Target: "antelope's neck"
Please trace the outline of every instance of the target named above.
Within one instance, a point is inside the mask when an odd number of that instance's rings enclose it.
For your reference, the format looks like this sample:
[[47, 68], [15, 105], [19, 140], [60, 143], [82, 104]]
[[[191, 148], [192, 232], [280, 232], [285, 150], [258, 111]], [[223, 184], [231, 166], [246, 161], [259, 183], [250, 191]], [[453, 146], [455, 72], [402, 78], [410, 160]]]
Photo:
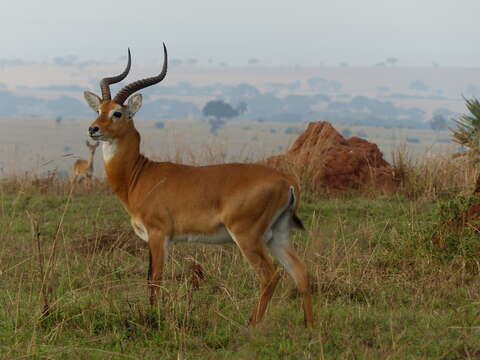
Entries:
[[120, 139], [117, 139], [110, 142], [104, 142], [102, 148], [106, 174], [109, 183], [113, 191], [117, 194], [124, 205], [128, 207], [128, 198], [129, 190], [134, 183], [145, 162], [146, 158], [139, 153], [140, 139], [140, 134], [135, 130], [130, 132]]

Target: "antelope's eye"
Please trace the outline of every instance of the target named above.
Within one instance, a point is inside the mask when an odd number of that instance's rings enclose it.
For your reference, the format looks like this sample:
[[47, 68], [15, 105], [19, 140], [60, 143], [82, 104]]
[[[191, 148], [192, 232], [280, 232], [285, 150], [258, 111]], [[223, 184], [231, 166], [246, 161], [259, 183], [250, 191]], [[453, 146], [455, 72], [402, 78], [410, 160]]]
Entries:
[[117, 111], [118, 112], [114, 112], [113, 115], [113, 116], [117, 118], [121, 118], [122, 117], [122, 113]]

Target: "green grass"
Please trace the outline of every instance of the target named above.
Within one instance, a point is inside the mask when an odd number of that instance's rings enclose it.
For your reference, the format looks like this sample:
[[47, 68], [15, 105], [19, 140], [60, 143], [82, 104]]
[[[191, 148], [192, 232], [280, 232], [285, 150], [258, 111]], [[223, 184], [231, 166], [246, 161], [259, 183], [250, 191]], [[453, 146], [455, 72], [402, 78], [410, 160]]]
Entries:
[[[128, 217], [114, 196], [101, 185], [87, 191], [77, 188], [70, 197], [69, 186], [53, 185], [46, 188], [3, 183], [0, 187], [0, 358], [83, 359], [139, 358], [154, 359], [316, 359], [320, 358], [385, 359], [436, 358], [447, 359], [480, 358], [480, 284], [477, 259], [457, 256], [447, 258], [431, 243], [437, 222], [435, 202], [405, 199], [399, 196], [369, 198], [358, 196], [324, 199], [305, 199], [300, 214], [308, 229], [307, 233], [294, 233], [294, 241], [301, 255], [306, 259], [313, 283], [315, 327], [312, 331], [304, 329], [300, 302], [291, 280], [284, 274], [263, 322], [253, 330], [245, 326], [258, 294], [258, 285], [252, 270], [234, 246], [203, 246], [184, 244], [174, 246], [166, 268], [160, 305], [149, 307], [146, 285], [147, 247], [130, 231]], [[206, 275], [198, 290], [193, 289], [190, 265], [200, 263]], [[38, 222], [40, 234], [39, 241], [32, 234], [32, 223]], [[42, 316], [45, 299], [49, 304], [49, 314]]]

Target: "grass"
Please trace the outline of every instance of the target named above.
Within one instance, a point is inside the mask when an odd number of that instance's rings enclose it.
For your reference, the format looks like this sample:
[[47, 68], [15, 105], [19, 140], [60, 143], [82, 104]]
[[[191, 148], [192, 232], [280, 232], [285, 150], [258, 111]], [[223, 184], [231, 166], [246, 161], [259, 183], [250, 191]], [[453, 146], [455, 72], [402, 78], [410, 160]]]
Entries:
[[[263, 321], [255, 330], [246, 327], [249, 314], [257, 299], [258, 285], [252, 270], [235, 247], [181, 244], [173, 247], [166, 269], [160, 304], [153, 308], [149, 306], [146, 286], [147, 248], [130, 230], [128, 217], [116, 199], [104, 184], [98, 183], [89, 189], [80, 187], [72, 190], [69, 185], [54, 179], [44, 182], [21, 180], [0, 182], [0, 358], [73, 359], [120, 359], [124, 358], [169, 359], [246, 359], [329, 359], [333, 358], [378, 359], [434, 358], [457, 359], [480, 357], [480, 286], [478, 257], [455, 254], [446, 258], [431, 240], [438, 223], [438, 196], [433, 191], [429, 197], [410, 196], [411, 190], [395, 195], [352, 194], [325, 198], [305, 194], [300, 216], [307, 226], [307, 233], [295, 232], [293, 241], [308, 265], [314, 298], [315, 328], [311, 331], [304, 328], [300, 302], [291, 280], [285, 273]], [[196, 264], [202, 265], [204, 277], [195, 289], [192, 268]]]

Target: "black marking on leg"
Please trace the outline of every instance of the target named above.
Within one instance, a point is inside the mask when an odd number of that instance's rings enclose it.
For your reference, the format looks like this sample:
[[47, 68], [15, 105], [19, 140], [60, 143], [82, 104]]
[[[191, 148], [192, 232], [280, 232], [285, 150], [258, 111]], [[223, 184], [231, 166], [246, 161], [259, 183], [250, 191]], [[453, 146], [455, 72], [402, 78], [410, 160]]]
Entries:
[[152, 255], [150, 249], [149, 251], [149, 262], [148, 269], [147, 280], [150, 280], [152, 276]]

